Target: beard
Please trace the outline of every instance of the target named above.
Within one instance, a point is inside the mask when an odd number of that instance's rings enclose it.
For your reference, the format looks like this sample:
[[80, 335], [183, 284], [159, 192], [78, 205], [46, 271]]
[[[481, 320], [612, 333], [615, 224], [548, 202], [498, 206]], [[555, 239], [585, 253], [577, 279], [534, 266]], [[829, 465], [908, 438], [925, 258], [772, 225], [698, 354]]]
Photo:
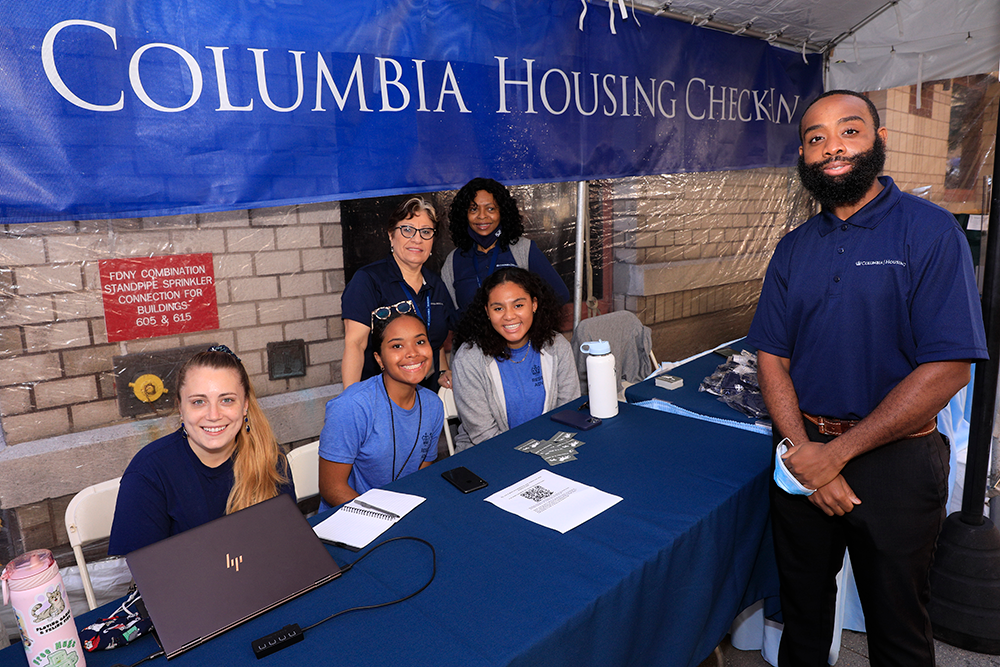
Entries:
[[[798, 171], [802, 184], [825, 209], [855, 204], [863, 198], [884, 166], [886, 155], [884, 141], [877, 134], [872, 149], [850, 157], [832, 158], [813, 164], [806, 164], [802, 155], [799, 156]], [[850, 162], [854, 166], [848, 173], [836, 176], [829, 176], [823, 172], [823, 168], [835, 161]]]

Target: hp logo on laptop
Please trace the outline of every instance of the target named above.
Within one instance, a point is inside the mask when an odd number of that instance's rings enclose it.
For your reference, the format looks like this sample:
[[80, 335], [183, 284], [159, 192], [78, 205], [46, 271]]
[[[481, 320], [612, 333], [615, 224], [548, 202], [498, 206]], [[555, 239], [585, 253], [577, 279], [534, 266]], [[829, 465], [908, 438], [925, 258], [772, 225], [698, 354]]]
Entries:
[[227, 552], [226, 557], [226, 568], [228, 569], [234, 567], [238, 573], [240, 564], [243, 560], [243, 556], [241, 555], [235, 558], [230, 558], [230, 556]]

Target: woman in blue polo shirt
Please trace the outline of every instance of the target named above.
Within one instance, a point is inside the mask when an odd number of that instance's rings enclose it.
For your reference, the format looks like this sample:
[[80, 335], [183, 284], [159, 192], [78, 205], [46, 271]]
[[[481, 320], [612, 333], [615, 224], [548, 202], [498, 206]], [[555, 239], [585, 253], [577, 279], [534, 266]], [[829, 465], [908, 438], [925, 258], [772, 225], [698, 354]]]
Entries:
[[503, 267], [519, 267], [537, 273], [552, 289], [560, 306], [569, 301], [569, 292], [564, 282], [535, 243], [529, 239], [522, 239], [524, 228], [517, 203], [504, 185], [492, 179], [475, 178], [460, 189], [453, 200], [449, 214], [449, 230], [456, 249], [449, 254], [442, 269], [442, 279], [453, 299], [459, 315], [464, 313], [475, 296], [476, 291], [491, 274]]
[[546, 283], [534, 273], [515, 267], [501, 269], [487, 277], [455, 332], [454, 387], [456, 405], [462, 421], [455, 442], [457, 450], [465, 449], [517, 426], [580, 396], [580, 384], [571, 346], [559, 332], [559, 306]]
[[423, 266], [431, 253], [437, 226], [436, 214], [432, 205], [420, 197], [412, 197], [400, 205], [388, 220], [385, 228], [391, 244], [390, 256], [358, 269], [342, 294], [342, 315], [345, 331], [345, 347], [342, 363], [342, 380], [344, 388], [380, 373], [370, 336], [372, 312], [379, 307], [410, 301], [425, 324], [434, 356], [422, 385], [436, 392], [440, 386], [451, 387], [451, 373], [442, 347], [451, 328], [454, 317], [452, 302], [440, 278]]

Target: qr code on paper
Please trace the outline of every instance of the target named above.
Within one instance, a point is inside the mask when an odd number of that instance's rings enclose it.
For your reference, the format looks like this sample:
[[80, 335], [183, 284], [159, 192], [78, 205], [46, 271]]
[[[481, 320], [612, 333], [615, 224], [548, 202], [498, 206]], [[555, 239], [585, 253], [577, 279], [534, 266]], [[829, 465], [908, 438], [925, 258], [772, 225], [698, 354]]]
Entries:
[[553, 494], [553, 492], [541, 486], [537, 485], [526, 490], [519, 495], [533, 502], [538, 502], [547, 498]]

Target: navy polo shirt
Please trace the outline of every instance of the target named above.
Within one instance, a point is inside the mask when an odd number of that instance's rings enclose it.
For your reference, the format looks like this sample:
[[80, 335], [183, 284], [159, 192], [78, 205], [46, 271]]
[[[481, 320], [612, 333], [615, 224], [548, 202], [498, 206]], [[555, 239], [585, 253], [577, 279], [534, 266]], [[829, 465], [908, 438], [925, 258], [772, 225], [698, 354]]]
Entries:
[[[391, 255], [359, 269], [354, 275], [342, 294], [342, 318], [352, 320], [370, 327], [374, 310], [381, 306], [392, 305], [405, 300], [414, 300], [412, 290], [405, 282], [398, 265]], [[424, 284], [416, 295], [415, 304], [419, 315], [427, 323], [429, 314], [428, 336], [434, 355], [435, 370], [439, 368], [439, 353], [453, 324], [455, 314], [449, 293], [439, 277], [424, 267], [422, 273]], [[365, 361], [361, 376], [362, 380], [378, 375], [381, 371], [374, 357], [374, 344], [371, 335], [365, 352]], [[438, 390], [435, 376], [429, 379], [433, 389]]]
[[843, 419], [861, 419], [868, 415], [902, 379], [920, 364], [937, 361], [988, 358], [980, 303], [968, 243], [952, 214], [931, 203], [899, 191], [890, 177], [879, 177], [884, 187], [878, 196], [845, 222], [825, 210], [788, 234], [779, 242], [768, 267], [761, 295], [747, 341], [767, 353], [790, 359], [790, 374], [803, 412]]
[[[501, 268], [518, 266], [511, 249], [503, 250], [497, 245], [488, 253], [481, 253], [475, 244], [468, 252], [457, 248], [453, 256], [453, 265], [455, 281], [454, 287], [459, 314], [464, 313], [473, 299], [478, 288], [492, 273]], [[519, 242], [529, 242], [528, 270], [538, 274], [553, 290], [560, 305], [569, 301], [569, 292], [562, 279], [542, 252], [534, 242], [522, 237]], [[494, 265], [492, 257], [496, 257]]]

